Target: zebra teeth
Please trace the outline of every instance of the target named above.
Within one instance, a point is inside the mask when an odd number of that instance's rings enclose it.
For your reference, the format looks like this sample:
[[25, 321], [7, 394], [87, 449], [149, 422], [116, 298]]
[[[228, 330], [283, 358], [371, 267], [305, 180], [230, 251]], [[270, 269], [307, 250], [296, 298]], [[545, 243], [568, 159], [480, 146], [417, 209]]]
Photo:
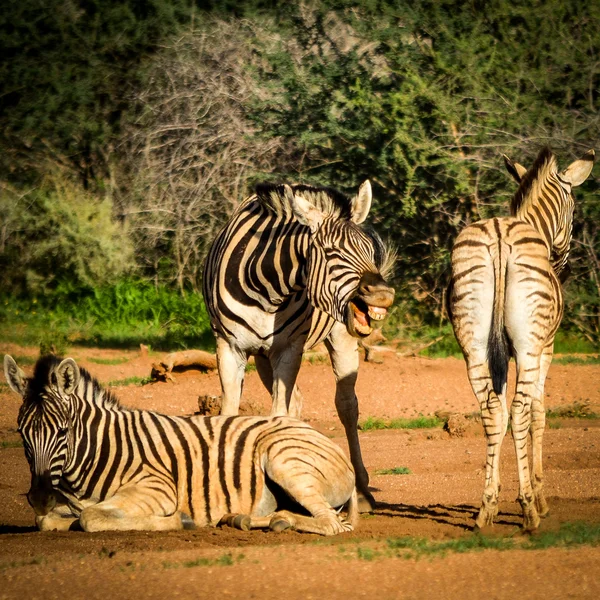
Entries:
[[368, 314], [371, 319], [378, 321], [385, 319], [387, 313], [387, 309], [382, 307], [368, 306]]

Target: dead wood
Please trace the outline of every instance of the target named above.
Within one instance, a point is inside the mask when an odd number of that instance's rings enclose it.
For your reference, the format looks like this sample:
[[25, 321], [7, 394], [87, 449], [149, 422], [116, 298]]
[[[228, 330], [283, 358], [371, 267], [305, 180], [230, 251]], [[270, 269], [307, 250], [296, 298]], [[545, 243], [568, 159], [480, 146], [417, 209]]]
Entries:
[[202, 371], [213, 370], [217, 368], [216, 356], [208, 352], [200, 350], [188, 350], [167, 354], [162, 361], [152, 365], [151, 378], [156, 381], [167, 381], [174, 382], [175, 380], [172, 374], [173, 370], [197, 369]]

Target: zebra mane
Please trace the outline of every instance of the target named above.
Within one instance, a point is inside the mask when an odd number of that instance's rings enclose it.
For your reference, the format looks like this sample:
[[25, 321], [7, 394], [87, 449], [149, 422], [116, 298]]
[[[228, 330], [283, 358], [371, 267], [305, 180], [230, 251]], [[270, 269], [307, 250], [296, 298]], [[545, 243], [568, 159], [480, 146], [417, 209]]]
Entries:
[[539, 153], [532, 166], [523, 177], [519, 186], [511, 202], [510, 211], [512, 216], [516, 216], [525, 209], [540, 196], [540, 191], [549, 176], [557, 172], [557, 164], [556, 159], [549, 147], [544, 147]]
[[[294, 192], [312, 204], [322, 212], [328, 215], [349, 221], [351, 215], [352, 203], [351, 199], [335, 189], [326, 187], [317, 187], [301, 184], [292, 184], [290, 186]], [[256, 186], [255, 191], [257, 200], [265, 207], [278, 215], [288, 217], [292, 217], [292, 209], [285, 197], [284, 184], [261, 183]]]
[[[51, 378], [54, 371], [62, 361], [64, 359], [53, 355], [46, 355], [39, 358], [34, 368], [34, 372], [32, 377], [29, 381], [28, 390], [28, 400], [35, 403], [42, 404], [44, 397], [42, 393], [47, 386], [52, 384]], [[79, 367], [81, 379], [77, 390], [86, 389], [90, 384], [93, 392], [91, 395], [92, 402], [98, 406], [107, 408], [111, 407], [116, 408], [121, 408], [120, 404], [117, 398], [110, 391], [105, 388], [83, 367]], [[78, 395], [83, 399], [83, 394]]]

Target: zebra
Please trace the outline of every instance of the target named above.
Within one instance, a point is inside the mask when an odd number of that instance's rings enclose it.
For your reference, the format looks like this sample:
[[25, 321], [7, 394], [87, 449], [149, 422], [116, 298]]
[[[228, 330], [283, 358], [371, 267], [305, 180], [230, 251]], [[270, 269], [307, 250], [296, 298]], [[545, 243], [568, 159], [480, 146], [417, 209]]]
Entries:
[[[558, 171], [556, 158], [548, 148], [543, 148], [529, 170], [505, 157], [506, 167], [520, 185], [511, 202], [511, 216], [480, 221], [467, 226], [457, 237], [451, 256], [452, 274], [449, 293], [449, 312], [456, 337], [465, 357], [469, 380], [479, 403], [487, 442], [485, 486], [480, 510], [475, 522], [476, 529], [492, 524], [497, 514], [500, 484], [499, 465], [501, 445], [508, 427], [508, 411], [506, 401], [508, 361], [515, 357], [517, 373], [516, 387], [510, 414], [519, 478], [519, 500], [523, 514], [523, 530], [534, 531], [549, 510], [543, 491], [542, 438], [545, 425], [544, 384], [552, 358], [554, 338], [563, 316], [563, 298], [560, 279], [565, 274], [572, 234], [574, 203], [572, 188], [581, 185], [591, 173], [595, 151], [590, 151], [563, 171]], [[532, 444], [532, 468], [529, 472], [528, 433]]]
[[372, 199], [371, 185], [367, 179], [352, 199], [331, 188], [291, 185], [259, 184], [254, 195], [243, 201], [214, 241], [208, 253], [203, 274], [203, 293], [215, 337], [218, 368], [223, 393], [221, 415], [238, 414], [247, 358], [253, 354], [259, 376], [272, 397], [272, 415], [301, 416], [302, 395], [295, 384], [304, 350], [324, 341], [329, 352], [336, 381], [335, 407], [345, 429], [363, 511], [374, 507], [374, 500], [368, 489], [368, 475], [363, 463], [358, 437], [358, 403], [355, 390], [359, 360], [357, 340], [370, 335], [375, 325], [385, 318], [394, 298], [394, 290], [385, 281], [393, 269], [394, 253], [375, 232], [362, 226], [370, 210]]
[[[179, 417], [126, 408], [71, 358], [41, 357], [36, 363], [33, 376], [29, 379], [8, 354], [3, 361], [8, 385], [24, 399], [17, 420], [32, 478], [27, 498], [36, 515], [35, 520], [40, 531], [79, 529], [86, 531], [127, 530], [173, 530], [228, 524], [241, 529], [268, 528], [279, 531], [290, 527], [298, 531], [329, 535], [352, 531], [358, 522], [358, 504], [352, 464], [337, 445], [302, 421], [289, 417], [195, 416]], [[333, 510], [348, 504], [347, 520]]]

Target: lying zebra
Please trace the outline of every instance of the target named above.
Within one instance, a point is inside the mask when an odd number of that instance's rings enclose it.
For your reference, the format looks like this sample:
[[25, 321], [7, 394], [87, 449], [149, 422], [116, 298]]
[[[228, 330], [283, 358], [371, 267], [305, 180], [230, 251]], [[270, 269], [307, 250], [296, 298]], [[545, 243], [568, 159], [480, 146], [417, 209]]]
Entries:
[[[40, 530], [66, 530], [80, 527], [86, 531], [121, 530], [170, 530], [227, 523], [241, 529], [268, 528], [278, 531], [288, 528], [327, 536], [353, 530], [359, 518], [353, 468], [339, 447], [305, 423], [289, 417], [178, 417], [125, 408], [106, 390], [71, 358], [42, 357], [36, 362], [33, 378], [26, 378], [12, 357], [4, 356], [5, 375], [12, 390], [24, 397], [17, 421], [33, 478], [27, 497], [36, 514], [36, 524]], [[342, 520], [334, 509], [348, 503], [348, 520]]]

